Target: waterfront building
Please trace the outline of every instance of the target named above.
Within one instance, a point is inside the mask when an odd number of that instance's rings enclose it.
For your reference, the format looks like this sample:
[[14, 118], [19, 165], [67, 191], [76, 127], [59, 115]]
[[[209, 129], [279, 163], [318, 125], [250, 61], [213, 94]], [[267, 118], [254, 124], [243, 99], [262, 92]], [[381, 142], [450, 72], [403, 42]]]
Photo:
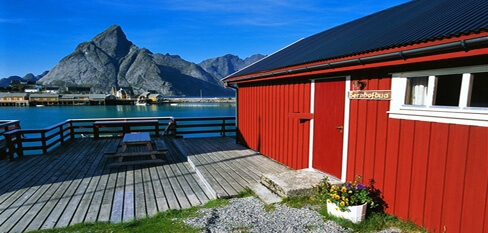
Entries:
[[3, 106], [27, 106], [29, 105], [28, 94], [26, 93], [0, 93], [0, 105]]
[[58, 105], [60, 96], [57, 94], [30, 94], [29, 97], [29, 101], [31, 105], [37, 105], [41, 106], [46, 105]]

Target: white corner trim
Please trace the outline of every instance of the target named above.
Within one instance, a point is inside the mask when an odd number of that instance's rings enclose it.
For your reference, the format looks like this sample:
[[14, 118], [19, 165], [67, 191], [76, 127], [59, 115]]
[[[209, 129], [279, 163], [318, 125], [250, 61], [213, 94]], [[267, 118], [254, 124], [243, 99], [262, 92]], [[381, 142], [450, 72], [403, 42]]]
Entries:
[[[313, 149], [314, 143], [313, 145], [314, 139], [314, 121], [313, 117], [310, 121], [309, 140], [309, 159], [308, 168], [312, 169], [313, 165]], [[310, 99], [310, 113], [314, 114], [314, 110], [315, 104], [314, 106], [315, 100], [315, 80], [313, 79], [312, 78], [310, 86], [311, 84]]]
[[347, 94], [349, 93], [350, 89], [351, 76], [346, 76], [345, 81], [345, 93], [344, 97], [345, 99], [344, 109], [343, 140], [343, 147], [342, 152], [343, 154], [342, 159], [341, 180], [342, 182], [346, 182], [347, 177], [348, 151], [349, 126], [350, 114], [350, 101]]

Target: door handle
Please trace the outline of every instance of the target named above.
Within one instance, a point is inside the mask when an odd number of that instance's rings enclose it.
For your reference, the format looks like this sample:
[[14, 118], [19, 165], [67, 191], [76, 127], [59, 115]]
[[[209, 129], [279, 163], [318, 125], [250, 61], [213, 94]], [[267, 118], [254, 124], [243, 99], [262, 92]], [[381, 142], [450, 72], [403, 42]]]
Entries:
[[340, 133], [344, 133], [343, 132], [344, 127], [342, 126], [336, 126], [334, 127], [340, 131]]

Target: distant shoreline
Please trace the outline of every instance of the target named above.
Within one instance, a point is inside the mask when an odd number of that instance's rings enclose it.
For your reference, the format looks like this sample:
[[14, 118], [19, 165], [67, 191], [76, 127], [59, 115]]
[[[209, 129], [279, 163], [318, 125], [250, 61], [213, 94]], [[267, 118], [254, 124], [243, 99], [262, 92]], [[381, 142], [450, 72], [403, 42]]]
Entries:
[[163, 102], [162, 103], [208, 103], [231, 103], [236, 102], [236, 98], [230, 97], [224, 97], [220, 98], [216, 97], [212, 98], [203, 98], [195, 97], [191, 98], [187, 97], [172, 97], [170, 98], [164, 98]]

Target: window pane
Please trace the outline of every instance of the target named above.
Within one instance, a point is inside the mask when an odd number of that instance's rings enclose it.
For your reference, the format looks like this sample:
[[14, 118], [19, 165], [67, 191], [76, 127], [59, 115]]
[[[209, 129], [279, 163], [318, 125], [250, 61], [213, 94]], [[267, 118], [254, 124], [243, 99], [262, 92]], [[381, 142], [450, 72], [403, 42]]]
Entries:
[[445, 75], [437, 76], [436, 90], [435, 92], [434, 105], [447, 106], [458, 106], [459, 104], [460, 91], [462, 80], [462, 74], [456, 74], [454, 75]]
[[428, 77], [412, 77], [408, 79], [407, 89], [406, 93], [405, 104], [414, 105], [426, 105], [425, 101], [426, 99], [428, 83]]
[[470, 102], [468, 106], [473, 107], [488, 107], [488, 72], [483, 72], [485, 73], [475, 73], [473, 74], [471, 91]]

